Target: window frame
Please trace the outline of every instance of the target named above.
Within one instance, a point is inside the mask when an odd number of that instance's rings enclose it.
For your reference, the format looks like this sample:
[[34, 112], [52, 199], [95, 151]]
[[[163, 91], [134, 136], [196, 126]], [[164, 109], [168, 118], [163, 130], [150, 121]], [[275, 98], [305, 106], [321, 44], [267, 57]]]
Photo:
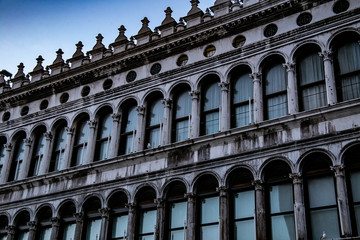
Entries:
[[[112, 133], [113, 122], [112, 117], [112, 112], [107, 112], [100, 115], [104, 116], [100, 118], [98, 122], [98, 127], [96, 137], [95, 157], [95, 161], [102, 161], [108, 159], [109, 159], [110, 147], [110, 146], [112, 139], [111, 137]], [[108, 117], [110, 122], [109, 131], [109, 135], [106, 137], [101, 138], [102, 132], [104, 131], [103, 126], [104, 122], [108, 119], [105, 119]], [[106, 148], [105, 157], [103, 160], [101, 157], [101, 153], [100, 149], [103, 143], [105, 143], [106, 141]]]
[[[178, 142], [185, 141], [190, 138], [190, 129], [192, 113], [192, 100], [190, 95], [188, 92], [191, 90], [188, 88], [180, 90], [179, 90], [175, 92], [173, 99], [173, 103], [172, 110], [173, 108], [172, 115], [172, 128], [171, 126], [172, 131], [171, 138], [171, 142], [174, 143]], [[182, 94], [188, 94], [188, 95], [190, 102], [190, 111], [188, 116], [177, 117], [177, 108], [180, 96], [184, 95]], [[181, 122], [184, 122], [187, 121], [187, 138], [179, 140], [176, 139], [178, 138], [177, 131], [177, 124]]]
[[[66, 148], [67, 133], [66, 128], [66, 123], [61, 123], [56, 127], [55, 131], [55, 135], [52, 148], [52, 152], [51, 156], [49, 172], [52, 172], [61, 170], [62, 166], [61, 166], [64, 159], [60, 157], [64, 157], [65, 152]], [[61, 145], [60, 148], [61, 149], [56, 149], [59, 141], [60, 141], [61, 132], [63, 132], [65, 137], [64, 140], [64, 148], [61, 148]]]
[[[153, 114], [152, 109], [159, 101], [161, 105], [162, 103], [162, 116], [159, 117], [163, 120], [164, 110], [164, 104], [163, 104], [161, 96], [158, 96], [153, 98], [149, 99], [146, 114], [146, 120], [145, 135], [144, 148], [147, 149], [149, 144], [150, 144], [152, 149], [157, 148], [162, 145], [161, 142], [162, 138], [161, 136], [164, 130], [163, 129], [164, 122], [160, 120], [160, 122], [155, 124], [151, 125], [151, 115]], [[156, 141], [158, 142], [158, 146], [153, 146], [150, 141], [151, 141], [151, 136], [152, 132], [157, 131], [155, 130], [159, 129], [159, 139]]]
[[[88, 124], [89, 119], [88, 117], [84, 117], [80, 119], [79, 120], [76, 125], [76, 129], [75, 130], [76, 132], [72, 149], [72, 156], [71, 167], [78, 166], [80, 166], [84, 164], [84, 160], [86, 156], [86, 152], [89, 139], [89, 122]], [[83, 128], [87, 128], [87, 139], [83, 142], [77, 143], [79, 142], [80, 134]], [[79, 164], [77, 164], [77, 154], [80, 149], [81, 149], [81, 157], [79, 160]], [[81, 126], [85, 125], [84, 126], [84, 127]]]
[[[214, 76], [209, 76], [210, 78], [208, 84], [202, 84], [201, 99], [201, 104], [200, 125], [200, 136], [204, 136], [218, 133], [220, 130], [221, 109], [220, 109], [222, 104], [221, 99], [221, 90], [217, 83], [219, 83], [218, 79], [212, 78]], [[205, 97], [207, 92], [214, 84], [215, 86], [219, 92], [219, 106], [216, 107], [208, 110], [205, 110], [205, 101], [206, 97]], [[206, 121], [206, 117], [214, 113], [218, 113], [218, 119], [217, 117], [218, 125], [218, 131], [208, 133], [206, 132], [208, 121]]]
[[[120, 155], [124, 155], [133, 153], [135, 152], [136, 138], [137, 129], [136, 129], [138, 118], [137, 109], [136, 111], [137, 105], [136, 103], [130, 103], [127, 107], [122, 110], [122, 120], [120, 138], [120, 143], [121, 141], [119, 152], [120, 150]], [[126, 131], [128, 120], [129, 122], [130, 110], [134, 109], [136, 113], [136, 119], [132, 119], [136, 121], [135, 125], [135, 128], [131, 131]], [[127, 140], [131, 135], [132, 137], [132, 145], [130, 149], [130, 152], [127, 152]]]

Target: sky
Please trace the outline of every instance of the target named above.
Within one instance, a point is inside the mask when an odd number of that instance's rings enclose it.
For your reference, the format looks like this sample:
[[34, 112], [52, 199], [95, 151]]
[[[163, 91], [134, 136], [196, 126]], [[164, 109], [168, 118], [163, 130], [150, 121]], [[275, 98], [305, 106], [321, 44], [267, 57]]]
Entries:
[[[21, 61], [25, 66], [24, 70], [25, 74], [31, 72], [36, 65], [36, 59], [40, 54], [44, 59], [43, 66], [51, 65], [56, 57], [56, 51], [60, 48], [64, 51], [63, 60], [70, 59], [76, 49], [75, 45], [80, 40], [84, 44], [83, 52], [91, 51], [96, 42], [96, 36], [100, 33], [104, 36], [103, 43], [106, 47], [113, 42], [118, 35], [118, 28], [123, 24], [127, 30], [124, 34], [129, 38], [137, 34], [142, 25], [141, 21], [145, 16], [150, 20], [149, 26], [152, 30], [161, 24], [165, 17], [164, 9], [171, 7], [173, 11], [172, 16], [177, 22], [180, 17], [184, 17], [191, 8], [190, 0], [68, 0], [0, 0], [0, 70], [4, 69], [15, 75], [18, 69], [17, 67]], [[205, 12], [206, 8], [213, 6], [215, 0], [200, 0], [199, 8]]]

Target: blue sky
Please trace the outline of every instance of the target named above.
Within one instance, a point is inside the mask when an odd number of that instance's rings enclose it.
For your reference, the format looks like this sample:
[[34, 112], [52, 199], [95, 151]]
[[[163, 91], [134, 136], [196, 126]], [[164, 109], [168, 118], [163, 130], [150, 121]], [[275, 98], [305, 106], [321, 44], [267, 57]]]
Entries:
[[[150, 21], [149, 27], [153, 29], [161, 24], [165, 16], [164, 10], [169, 6], [173, 9], [172, 15], [177, 22], [180, 17], [186, 16], [191, 7], [190, 0], [84, 0], [0, 0], [0, 70], [5, 69], [15, 75], [17, 71], [17, 65], [22, 61], [25, 66], [24, 73], [31, 72], [36, 64], [36, 59], [40, 54], [45, 60], [42, 66], [50, 65], [55, 59], [57, 50], [60, 48], [64, 51], [63, 60], [70, 58], [75, 51], [75, 45], [78, 41], [82, 41], [84, 45], [83, 52], [91, 50], [96, 41], [95, 37], [99, 32], [104, 36], [103, 42], [106, 47], [116, 39], [120, 25], [124, 25], [127, 30], [125, 34], [129, 38], [137, 33], [141, 27], [141, 19], [147, 17]], [[215, 0], [200, 0], [199, 6], [203, 11], [214, 4]]]

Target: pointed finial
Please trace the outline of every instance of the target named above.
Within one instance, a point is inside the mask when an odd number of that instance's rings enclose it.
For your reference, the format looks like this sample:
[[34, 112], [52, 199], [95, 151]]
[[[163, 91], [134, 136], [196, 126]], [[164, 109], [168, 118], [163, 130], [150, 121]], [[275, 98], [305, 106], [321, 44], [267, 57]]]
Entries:
[[93, 48], [93, 50], [101, 48], [105, 48], [105, 47], [102, 43], [102, 41], [104, 37], [99, 33], [96, 37], [97, 41]]
[[150, 22], [147, 17], [144, 17], [144, 19], [140, 21], [143, 23], [143, 26], [148, 26], [149, 22]]
[[53, 63], [53, 64], [60, 63], [64, 63], [64, 60], [62, 58], [62, 54], [64, 53], [61, 48], [56, 52], [57, 54], [57, 56]]
[[141, 29], [139, 30], [138, 34], [149, 33], [151, 33], [152, 32], [150, 28], [148, 26], [149, 22], [150, 22], [147, 17], [143, 17], [145, 18], [142, 20], [141, 19], [142, 24], [143, 24]]
[[210, 14], [210, 9], [208, 8], [206, 8], [205, 14], [211, 15]]
[[187, 16], [189, 16], [196, 13], [201, 12], [202, 12], [200, 8], [198, 8], [198, 4], [200, 3], [199, 0], [191, 0], [190, 2], [192, 6], [191, 10], [188, 12]]
[[122, 40], [127, 40], [127, 37], [125, 35], [126, 27], [125, 29], [124, 25], [121, 25], [119, 29], [118, 27], [119, 33], [119, 34], [117, 38], [116, 37], [115, 42], [124, 41]]
[[76, 45], [76, 50], [72, 57], [75, 58], [75, 57], [84, 56], [84, 53], [82, 51], [83, 46], [84, 46], [80, 40]]
[[171, 8], [169, 7], [164, 11], [166, 15], [164, 21], [163, 19], [162, 25], [164, 25], [170, 23], [175, 23], [176, 25], [176, 22], [174, 18], [172, 18], [171, 13], [173, 12]]
[[42, 62], [45, 60], [43, 58], [40, 54], [37, 59], [36, 57], [37, 63], [37, 64], [33, 70], [34, 72], [36, 71], [43, 70]]
[[15, 75], [14, 78], [23, 77], [25, 77], [25, 75], [23, 71], [24, 67], [25, 67], [23, 63], [22, 62], [16, 67], [18, 67], [18, 71]]

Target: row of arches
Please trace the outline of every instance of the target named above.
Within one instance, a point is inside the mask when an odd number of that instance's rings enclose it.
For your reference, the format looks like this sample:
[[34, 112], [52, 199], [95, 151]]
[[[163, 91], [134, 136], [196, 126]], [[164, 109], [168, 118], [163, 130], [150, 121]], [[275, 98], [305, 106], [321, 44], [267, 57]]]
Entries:
[[7, 236], [9, 229], [14, 229], [15, 239], [27, 239], [20, 236], [39, 236], [35, 239], [167, 239], [184, 239], [184, 235], [191, 239], [255, 239], [255, 237], [263, 239], [295, 239], [302, 238], [315, 239], [324, 231], [331, 238], [357, 236], [360, 230], [360, 195], [357, 187], [360, 180], [360, 143], [353, 143], [346, 147], [342, 155], [342, 164], [335, 166], [330, 155], [323, 151], [316, 150], [305, 154], [303, 159], [299, 164], [300, 173], [287, 161], [281, 158], [275, 158], [264, 163], [257, 174], [250, 166], [235, 166], [227, 172], [223, 183], [217, 173], [206, 172], [199, 174], [190, 185], [186, 179], [174, 178], [159, 188], [152, 182], [138, 185], [131, 193], [125, 189], [111, 191], [106, 197], [96, 193], [90, 194], [83, 199], [68, 199], [55, 206], [49, 204], [41, 205], [34, 213], [29, 209], [21, 209], [12, 216], [7, 213], [0, 213], [0, 235]]

